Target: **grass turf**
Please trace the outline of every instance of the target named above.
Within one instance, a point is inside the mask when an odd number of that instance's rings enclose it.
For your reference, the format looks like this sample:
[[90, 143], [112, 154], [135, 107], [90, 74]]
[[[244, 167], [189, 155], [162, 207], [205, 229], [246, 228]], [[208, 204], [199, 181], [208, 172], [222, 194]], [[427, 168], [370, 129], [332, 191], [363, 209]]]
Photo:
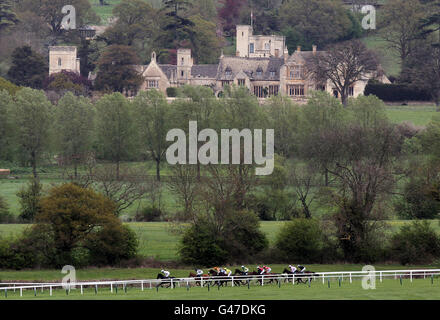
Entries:
[[434, 283], [431, 283], [431, 278], [414, 280], [411, 283], [409, 279], [404, 279], [401, 285], [398, 279], [386, 279], [381, 282], [376, 278], [376, 289], [372, 290], [363, 289], [359, 280], [350, 283], [347, 278], [339, 285], [337, 280], [331, 281], [329, 289], [327, 281], [323, 284], [320, 280], [312, 281], [310, 288], [307, 284], [293, 285], [289, 283], [283, 283], [280, 287], [273, 285], [258, 286], [254, 284], [249, 287], [223, 287], [219, 289], [215, 287], [202, 287], [192, 287], [188, 288], [184, 287], [169, 289], [171, 288], [150, 289], [146, 284], [143, 291], [138, 287], [128, 287], [126, 292], [119, 286], [117, 294], [115, 287], [111, 293], [109, 287], [99, 287], [96, 293], [94, 288], [85, 288], [82, 296], [79, 288], [72, 289], [68, 295], [64, 289], [53, 290], [53, 295], [49, 296], [49, 290], [36, 289], [36, 294], [33, 289], [23, 291], [23, 297], [19, 297], [19, 290], [9, 291], [7, 298], [1, 291], [0, 300], [11, 299], [20, 299], [41, 300], [52, 299], [59, 300], [63, 299], [76, 300], [82, 299], [89, 300], [125, 299], [136, 300], [172, 300], [176, 299], [183, 300], [197, 300], [201, 299], [218, 300], [275, 300], [279, 299], [288, 300], [368, 300], [421, 299], [425, 300], [432, 299], [438, 300], [440, 296], [440, 282], [438, 278], [434, 279]]

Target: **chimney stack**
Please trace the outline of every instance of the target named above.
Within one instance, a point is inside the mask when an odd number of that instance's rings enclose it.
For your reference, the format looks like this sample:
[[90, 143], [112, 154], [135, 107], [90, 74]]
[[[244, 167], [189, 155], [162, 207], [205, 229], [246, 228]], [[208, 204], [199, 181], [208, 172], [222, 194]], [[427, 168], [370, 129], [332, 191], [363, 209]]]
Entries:
[[312, 46], [313, 50], [313, 54], [315, 55], [317, 51], [317, 46], [315, 45]]
[[301, 46], [297, 46], [297, 51], [300, 52], [301, 52]]

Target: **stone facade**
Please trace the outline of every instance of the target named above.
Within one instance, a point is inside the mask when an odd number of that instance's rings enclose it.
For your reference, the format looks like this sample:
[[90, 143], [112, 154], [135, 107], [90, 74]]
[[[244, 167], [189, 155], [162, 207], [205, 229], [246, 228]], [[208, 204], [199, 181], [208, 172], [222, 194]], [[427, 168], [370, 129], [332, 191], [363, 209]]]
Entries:
[[[155, 51], [152, 55], [149, 65], [140, 65], [134, 66], [145, 80], [139, 90], [157, 89], [166, 94], [167, 88], [185, 85], [198, 85], [211, 87], [217, 96], [221, 94], [226, 85], [244, 86], [259, 98], [263, 99], [278, 94], [288, 96], [297, 101], [305, 101], [312, 90], [324, 90], [338, 97], [338, 93], [329, 81], [319, 84], [312, 80], [307, 74], [306, 61], [314, 55], [318, 54], [317, 47], [313, 46], [313, 51], [303, 51], [300, 47], [290, 56], [285, 43], [285, 37], [279, 36], [263, 36], [253, 35], [251, 26], [238, 25], [237, 29], [236, 46], [237, 50], [234, 56], [220, 55], [218, 64], [208, 64], [200, 65], [194, 64], [190, 49], [177, 49], [177, 65], [165, 64], [158, 64]], [[79, 62], [76, 47], [50, 47], [50, 74], [64, 70], [79, 72]], [[390, 83], [386, 76], [379, 73], [367, 76], [362, 80], [354, 84], [349, 93], [353, 97], [363, 94], [369, 79], [373, 78], [385, 83]], [[88, 78], [93, 80], [93, 75]]]
[[74, 72], [80, 74], [80, 60], [77, 56], [77, 47], [73, 46], [49, 46], [49, 75], [60, 72], [64, 70]]

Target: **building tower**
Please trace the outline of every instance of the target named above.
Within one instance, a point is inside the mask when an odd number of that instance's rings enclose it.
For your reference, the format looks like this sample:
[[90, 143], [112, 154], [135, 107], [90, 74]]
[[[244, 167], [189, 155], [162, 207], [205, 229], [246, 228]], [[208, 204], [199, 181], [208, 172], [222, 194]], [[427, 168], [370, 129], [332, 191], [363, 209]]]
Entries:
[[74, 46], [49, 46], [49, 75], [60, 72], [63, 70], [74, 72], [80, 74], [80, 60], [77, 56], [77, 48]]
[[191, 56], [191, 49], [178, 49], [177, 52], [177, 80], [182, 83], [186, 83], [190, 80], [191, 76], [191, 71], [193, 64], [193, 59]]
[[236, 28], [236, 46], [237, 56], [242, 57], [249, 57], [249, 39], [253, 34], [252, 27], [248, 25], [237, 25]]

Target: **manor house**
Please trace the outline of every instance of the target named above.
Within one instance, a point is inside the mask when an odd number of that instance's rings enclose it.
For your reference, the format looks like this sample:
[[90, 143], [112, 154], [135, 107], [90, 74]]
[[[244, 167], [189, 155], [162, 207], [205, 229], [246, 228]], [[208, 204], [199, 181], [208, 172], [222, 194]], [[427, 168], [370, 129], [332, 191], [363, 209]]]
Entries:
[[[299, 46], [293, 54], [289, 55], [284, 36], [270, 35], [272, 36], [254, 35], [251, 26], [238, 24], [236, 38], [236, 52], [234, 56], [221, 55], [218, 64], [194, 64], [190, 49], [177, 49], [177, 65], [167, 64], [158, 64], [155, 51], [151, 56], [151, 62], [147, 65], [137, 65], [136, 68], [145, 80], [141, 86], [140, 90], [156, 89], [166, 93], [166, 88], [186, 85], [199, 85], [211, 87], [217, 96], [221, 94], [226, 85], [245, 86], [259, 98], [265, 98], [279, 94], [291, 97], [296, 100], [305, 100], [311, 90], [324, 90], [338, 97], [338, 93], [329, 81], [318, 84], [307, 75], [306, 68], [306, 61], [313, 55], [317, 54], [317, 47], [313, 46], [313, 51], [303, 51]], [[389, 83], [388, 79], [381, 73], [377, 72], [377, 74], [366, 77], [353, 85], [350, 89], [349, 94], [355, 97], [363, 93], [369, 79], [374, 78], [380, 81]], [[61, 56], [52, 54], [50, 58], [56, 58], [58, 63], [50, 62], [50, 66], [59, 68]], [[55, 46], [50, 48], [59, 53]], [[73, 57], [69, 57], [73, 62]]]

